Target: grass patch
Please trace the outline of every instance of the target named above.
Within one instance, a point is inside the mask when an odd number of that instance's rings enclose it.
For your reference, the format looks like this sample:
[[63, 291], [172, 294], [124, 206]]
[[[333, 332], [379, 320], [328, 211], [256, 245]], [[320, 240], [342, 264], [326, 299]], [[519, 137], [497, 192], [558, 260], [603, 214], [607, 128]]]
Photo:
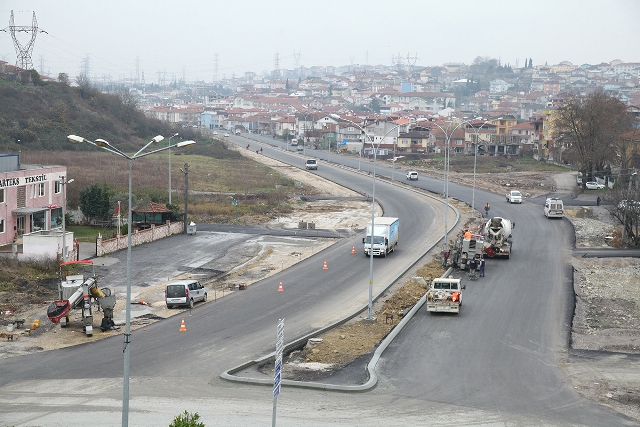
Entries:
[[[213, 146], [204, 144], [196, 150], [175, 150], [171, 156], [171, 176], [172, 204], [184, 207], [185, 182], [184, 165], [189, 164], [189, 214], [208, 222], [235, 222], [236, 209], [230, 202], [238, 200], [238, 216], [275, 216], [285, 214], [291, 210], [287, 200], [297, 189], [294, 181], [272, 169], [251, 159], [243, 157], [233, 150], [226, 150], [229, 156], [219, 156], [224, 150], [218, 147], [213, 152]], [[79, 206], [79, 194], [81, 190], [95, 183], [101, 184], [106, 183], [111, 193], [111, 203], [114, 210], [118, 200], [122, 201], [122, 207], [125, 211], [128, 198], [128, 161], [100, 150], [88, 152], [70, 152], [32, 151], [23, 153], [23, 162], [29, 164], [48, 164], [67, 165], [69, 178], [75, 181], [65, 189], [70, 210]], [[141, 158], [132, 163], [133, 207], [144, 205], [151, 201], [165, 205], [169, 200], [169, 154], [164, 152]], [[109, 235], [111, 230], [77, 229], [79, 241], [85, 237], [94, 239], [98, 232]]]
[[107, 229], [95, 228], [90, 226], [80, 225], [74, 225], [72, 226], [66, 226], [66, 231], [74, 233], [74, 237], [83, 242], [95, 242], [99, 232], [104, 236], [115, 233], [116, 229]]
[[[567, 171], [567, 168], [553, 164], [543, 162], [536, 160], [531, 157], [505, 156], [478, 156], [476, 162], [476, 173], [494, 173], [517, 172], [529, 171], [534, 172], [560, 172]], [[474, 160], [473, 156], [452, 155], [450, 159], [450, 165], [451, 171], [459, 173], [473, 173], [474, 167]], [[428, 158], [417, 160], [409, 160], [405, 162], [406, 167], [415, 166], [424, 166], [438, 168], [442, 168], [444, 164], [444, 156], [440, 155], [435, 155]]]

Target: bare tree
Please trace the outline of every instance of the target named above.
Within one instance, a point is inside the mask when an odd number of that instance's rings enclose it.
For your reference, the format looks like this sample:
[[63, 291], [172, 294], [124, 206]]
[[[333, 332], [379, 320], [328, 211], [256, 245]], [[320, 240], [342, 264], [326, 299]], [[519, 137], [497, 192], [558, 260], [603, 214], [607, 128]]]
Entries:
[[621, 135], [633, 128], [634, 118], [627, 110], [624, 104], [617, 99], [602, 92], [598, 92], [585, 96], [578, 96], [570, 99], [552, 114], [550, 134], [553, 139], [568, 147], [566, 155], [585, 177], [583, 184], [583, 189], [589, 177], [593, 178], [593, 173], [604, 170], [605, 165], [617, 164], [618, 148], [617, 144]]
[[82, 98], [87, 98], [91, 96], [94, 91], [92, 84], [89, 78], [86, 74], [79, 74], [75, 80]]
[[623, 227], [622, 242], [634, 246], [640, 246], [640, 189], [633, 185], [633, 181], [629, 181], [628, 185], [619, 185], [612, 191], [606, 193], [607, 208], [612, 218], [616, 219]]

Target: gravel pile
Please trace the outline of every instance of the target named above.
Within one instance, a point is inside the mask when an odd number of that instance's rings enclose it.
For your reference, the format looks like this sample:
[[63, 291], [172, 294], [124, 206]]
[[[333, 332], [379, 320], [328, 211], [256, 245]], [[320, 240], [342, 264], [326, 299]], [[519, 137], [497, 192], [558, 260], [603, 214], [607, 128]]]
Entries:
[[[640, 260], [636, 258], [573, 258], [574, 274], [574, 289], [576, 296], [576, 306], [572, 330], [572, 348], [578, 349], [640, 353], [640, 315], [637, 310], [640, 306]], [[616, 229], [616, 225], [612, 223], [606, 211], [587, 208], [582, 208], [575, 212], [568, 212], [567, 218], [574, 224], [576, 239], [576, 247], [604, 247], [611, 239]]]
[[574, 218], [568, 217], [574, 225], [576, 240], [576, 246], [581, 247], [590, 247], [607, 246], [607, 242], [614, 232], [614, 226], [599, 219], [583, 218]]

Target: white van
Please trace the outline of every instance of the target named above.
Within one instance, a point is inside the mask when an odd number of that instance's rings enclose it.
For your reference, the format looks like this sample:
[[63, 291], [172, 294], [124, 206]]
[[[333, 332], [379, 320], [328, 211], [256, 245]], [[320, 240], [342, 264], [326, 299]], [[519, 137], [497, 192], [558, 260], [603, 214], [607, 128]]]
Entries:
[[291, 146], [298, 146], [298, 140], [294, 138], [294, 139], [291, 140]]
[[179, 280], [167, 283], [165, 290], [165, 300], [167, 308], [171, 308], [174, 306], [187, 306], [192, 309], [196, 301], [207, 301], [207, 295], [206, 288], [197, 281], [195, 280]]
[[563, 218], [564, 215], [563, 204], [562, 200], [555, 198], [547, 198], [545, 202], [544, 213], [547, 218]]

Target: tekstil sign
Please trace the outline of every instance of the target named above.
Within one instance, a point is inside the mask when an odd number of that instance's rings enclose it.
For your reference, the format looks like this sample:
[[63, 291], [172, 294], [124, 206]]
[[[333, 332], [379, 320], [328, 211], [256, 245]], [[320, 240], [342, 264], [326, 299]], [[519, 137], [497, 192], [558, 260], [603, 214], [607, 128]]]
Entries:
[[24, 185], [34, 183], [39, 183], [47, 181], [47, 174], [40, 174], [38, 175], [29, 176], [23, 177], [17, 177], [0, 179], [0, 188]]

